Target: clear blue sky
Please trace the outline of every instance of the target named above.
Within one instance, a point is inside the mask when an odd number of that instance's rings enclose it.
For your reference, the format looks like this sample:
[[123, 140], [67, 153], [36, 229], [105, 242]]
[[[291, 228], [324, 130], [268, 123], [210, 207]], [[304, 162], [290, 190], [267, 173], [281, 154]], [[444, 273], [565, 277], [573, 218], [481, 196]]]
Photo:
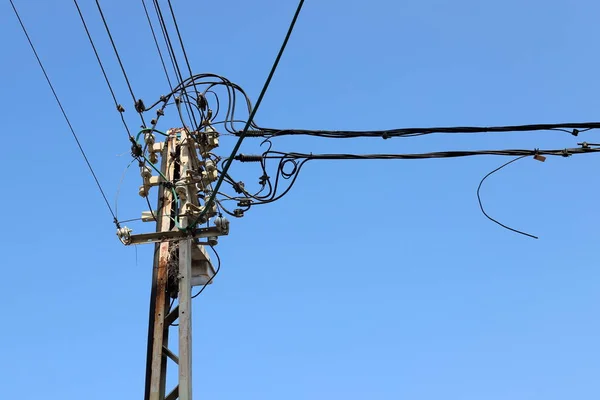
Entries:
[[[598, 246], [600, 238], [596, 155], [521, 161], [487, 180], [482, 193], [488, 212], [507, 224], [541, 236], [537, 242], [501, 229], [480, 214], [475, 193], [479, 179], [507, 159], [490, 157], [449, 160], [369, 162], [316, 162], [308, 164], [291, 193], [276, 204], [254, 208], [245, 218], [232, 221], [231, 234], [217, 246], [224, 264], [217, 281], [194, 301], [194, 391], [197, 399], [357, 399], [538, 400], [600, 398], [600, 348]], [[374, 129], [444, 125], [488, 125], [599, 120], [598, 2], [591, 1], [454, 1], [308, 1], [256, 120], [263, 126], [332, 129]], [[2, 258], [4, 308], [0, 376], [3, 399], [141, 399], [143, 395], [152, 248], [124, 248], [115, 237], [113, 224], [7, 2], [1, 2], [0, 15], [3, 61], [0, 65], [4, 147]], [[71, 1], [14, 0], [111, 202], [129, 158], [127, 139]], [[186, 1], [174, 1], [194, 72], [217, 72], [242, 86], [256, 100], [296, 6], [296, 1]], [[537, 133], [439, 136], [410, 139], [341, 141], [301, 138], [276, 141], [278, 150], [325, 152], [419, 152], [459, 149], [572, 147], [579, 141], [599, 142], [594, 131], [575, 138], [565, 133]], [[139, 1], [104, 1], [104, 9], [137, 95], [149, 101], [168, 91]], [[131, 109], [125, 85], [92, 2], [81, 3], [120, 101]], [[139, 174], [131, 167], [120, 192], [119, 218], [134, 218], [147, 208], [137, 194]], [[242, 150], [255, 153], [258, 143], [249, 140]], [[135, 114], [128, 112], [129, 124], [136, 126]]]

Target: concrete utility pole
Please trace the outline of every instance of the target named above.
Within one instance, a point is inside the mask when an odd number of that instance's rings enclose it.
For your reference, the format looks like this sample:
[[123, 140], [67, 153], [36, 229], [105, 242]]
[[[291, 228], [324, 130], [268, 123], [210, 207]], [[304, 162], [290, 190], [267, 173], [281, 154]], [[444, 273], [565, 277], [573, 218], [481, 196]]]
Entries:
[[[209, 151], [218, 146], [218, 134], [209, 126], [202, 132], [190, 132], [184, 128], [168, 130], [165, 142], [155, 143], [153, 132], [148, 129], [144, 137], [149, 156], [141, 171], [143, 182], [139, 192], [142, 197], [147, 197], [150, 187], [157, 186], [159, 190], [157, 210], [142, 213], [142, 219], [146, 221], [156, 221], [156, 232], [134, 235], [126, 227], [117, 233], [124, 244], [154, 243], [155, 247], [150, 304], [145, 394], [145, 400], [192, 400], [192, 356], [191, 293], [193, 286], [203, 286], [211, 282], [216, 272], [203, 245], [216, 246], [218, 236], [228, 235], [228, 222], [222, 217], [215, 218], [214, 227], [198, 228], [196, 224], [206, 222], [217, 213], [215, 205], [206, 206], [199, 204], [210, 196], [212, 183], [218, 178], [215, 164], [206, 157]], [[168, 359], [178, 367], [177, 386], [167, 389]], [[178, 332], [178, 354], [171, 350], [169, 343], [169, 330], [172, 325]], [[152, 166], [161, 157], [161, 167], [159, 176], [153, 176]], [[199, 242], [197, 238], [207, 238], [207, 242]], [[179, 304], [172, 308], [176, 298]]]

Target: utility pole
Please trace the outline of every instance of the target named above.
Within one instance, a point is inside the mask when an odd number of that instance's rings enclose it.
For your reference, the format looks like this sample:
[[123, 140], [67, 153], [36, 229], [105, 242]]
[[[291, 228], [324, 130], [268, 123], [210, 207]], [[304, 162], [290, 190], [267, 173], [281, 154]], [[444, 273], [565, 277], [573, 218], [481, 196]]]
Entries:
[[[204, 223], [217, 214], [215, 204], [207, 205], [205, 200], [210, 197], [213, 182], [217, 180], [218, 173], [213, 161], [207, 158], [207, 154], [218, 145], [218, 133], [207, 125], [202, 132], [190, 132], [187, 128], [171, 129], [166, 132], [165, 142], [155, 142], [154, 130], [142, 131], [149, 156], [141, 166], [142, 185], [138, 193], [145, 198], [152, 187], [158, 187], [157, 211], [142, 212], [142, 221], [156, 221], [156, 232], [134, 235], [125, 227], [117, 233], [124, 244], [155, 243], [150, 304], [145, 392], [144, 400], [192, 400], [192, 395], [192, 288], [212, 283], [215, 271], [204, 245], [213, 246], [217, 244], [217, 236], [228, 235], [229, 225], [226, 219], [219, 216], [214, 219], [214, 227], [198, 228], [198, 223]], [[178, 371], [168, 374], [177, 376], [177, 384], [172, 388], [167, 388], [168, 359], [177, 366]], [[178, 346], [178, 355], [169, 347], [169, 332], [171, 327], [177, 330]], [[160, 156], [161, 160], [160, 174], [155, 164]], [[203, 243], [198, 238], [207, 238]], [[178, 304], [173, 306], [177, 298]]]

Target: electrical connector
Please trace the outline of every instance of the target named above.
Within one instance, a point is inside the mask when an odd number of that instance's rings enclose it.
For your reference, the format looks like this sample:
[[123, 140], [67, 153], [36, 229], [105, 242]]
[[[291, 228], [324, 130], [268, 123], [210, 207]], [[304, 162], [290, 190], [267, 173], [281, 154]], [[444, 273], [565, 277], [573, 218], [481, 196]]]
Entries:
[[240, 207], [250, 207], [252, 204], [252, 202], [250, 198], [246, 198], [238, 201], [237, 205]]
[[141, 218], [142, 222], [149, 222], [156, 221], [156, 219], [155, 217], [157, 213], [157, 211], [143, 211], [141, 215]]
[[202, 137], [203, 139], [198, 145], [201, 155], [204, 158], [208, 157], [210, 151], [219, 146], [219, 134], [211, 125], [207, 124], [205, 128], [204, 132], [202, 132]]
[[142, 113], [145, 111], [145, 107], [144, 103], [142, 99], [138, 99], [135, 103], [135, 108], [138, 113]]

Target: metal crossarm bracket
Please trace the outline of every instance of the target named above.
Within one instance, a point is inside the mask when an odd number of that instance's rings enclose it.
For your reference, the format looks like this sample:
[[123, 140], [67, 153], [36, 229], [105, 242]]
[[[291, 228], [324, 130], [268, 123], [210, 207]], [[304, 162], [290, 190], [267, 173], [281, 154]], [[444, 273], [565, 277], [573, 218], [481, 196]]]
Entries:
[[133, 245], [177, 241], [185, 239], [205, 238], [209, 238], [208, 244], [212, 244], [210, 238], [215, 238], [219, 236], [223, 236], [229, 233], [216, 227], [210, 227], [208, 228], [202, 228], [191, 231], [184, 231], [176, 230], [164, 232], [142, 233], [144, 234], [131, 235], [124, 239], [123, 243], [127, 245]]

